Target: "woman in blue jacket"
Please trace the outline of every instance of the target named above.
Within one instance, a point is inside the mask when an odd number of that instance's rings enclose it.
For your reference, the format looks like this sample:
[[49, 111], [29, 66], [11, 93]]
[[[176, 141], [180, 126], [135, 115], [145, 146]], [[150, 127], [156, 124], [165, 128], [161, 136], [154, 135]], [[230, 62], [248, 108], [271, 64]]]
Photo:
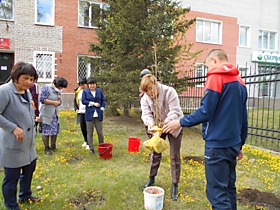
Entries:
[[82, 98], [82, 102], [85, 106], [86, 104], [85, 118], [87, 130], [87, 138], [90, 151], [91, 154], [94, 154], [93, 140], [93, 136], [94, 128], [94, 126], [96, 130], [98, 135], [98, 139], [99, 143], [103, 143], [104, 141], [103, 131], [102, 130], [103, 112], [106, 106], [106, 100], [101, 89], [96, 87], [97, 85], [95, 78], [91, 77], [90, 76], [87, 80], [88, 88], [83, 91]]

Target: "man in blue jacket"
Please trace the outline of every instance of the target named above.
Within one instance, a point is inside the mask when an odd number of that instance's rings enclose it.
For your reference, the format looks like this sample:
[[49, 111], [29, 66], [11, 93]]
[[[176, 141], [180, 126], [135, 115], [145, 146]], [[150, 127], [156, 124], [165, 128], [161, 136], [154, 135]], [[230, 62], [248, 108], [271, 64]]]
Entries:
[[202, 134], [205, 141], [205, 150], [204, 154], [206, 179], [207, 183], [206, 188], [206, 195], [212, 206], [212, 210], [236, 210], [236, 189], [235, 185], [236, 177], [236, 161], [242, 159], [244, 155], [242, 148], [246, 140], [248, 127], [246, 103], [247, 99], [247, 90], [245, 84], [239, 75], [238, 69], [232, 65], [228, 63], [228, 59], [226, 53], [220, 49], [213, 49], [207, 56], [205, 62], [208, 69], [205, 87], [204, 96], [201, 102], [201, 106], [195, 111], [189, 115], [178, 120], [170, 122], [163, 127], [163, 133], [171, 133], [180, 127], [190, 127], [202, 123]]

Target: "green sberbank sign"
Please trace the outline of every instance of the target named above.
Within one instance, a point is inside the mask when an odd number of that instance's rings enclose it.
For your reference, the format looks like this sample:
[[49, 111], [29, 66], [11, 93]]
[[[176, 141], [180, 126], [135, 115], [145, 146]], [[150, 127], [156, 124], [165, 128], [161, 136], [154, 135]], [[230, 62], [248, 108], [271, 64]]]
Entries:
[[252, 55], [252, 62], [262, 62], [275, 63], [279, 63], [280, 65], [280, 54], [263, 53], [257, 52], [253, 52]]

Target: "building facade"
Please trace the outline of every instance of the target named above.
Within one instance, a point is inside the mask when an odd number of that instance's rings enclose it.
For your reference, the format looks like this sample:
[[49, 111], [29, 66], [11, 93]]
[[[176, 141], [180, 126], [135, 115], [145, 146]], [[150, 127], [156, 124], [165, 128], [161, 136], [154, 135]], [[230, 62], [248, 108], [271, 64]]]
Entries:
[[[207, 1], [197, 0], [181, 0], [181, 3], [184, 8], [189, 7], [191, 8], [190, 16], [196, 18], [196, 26], [187, 33], [187, 40], [193, 41], [194, 45], [194, 49], [203, 49], [207, 52], [215, 48], [220, 48], [226, 51], [229, 57], [229, 62], [237, 65], [240, 71], [242, 76], [246, 76], [251, 77], [247, 80], [248, 89], [253, 90], [249, 92], [249, 97], [275, 97], [280, 98], [280, 87], [279, 83], [280, 77], [279, 73], [280, 69], [280, 48], [279, 39], [280, 17], [280, 0], [268, 0], [264, 1], [260, 0], [250, 0], [246, 1], [238, 0], [233, 1], [211, 0]], [[203, 52], [198, 58], [197, 62], [198, 66], [195, 70], [193, 77], [204, 76], [207, 70], [203, 66], [198, 64], [203, 63], [206, 54]], [[254, 74], [259, 76], [257, 77], [250, 76]], [[186, 91], [185, 95], [191, 94]]]
[[45, 1], [39, 0], [1, 0], [0, 5], [0, 64], [1, 66], [0, 83], [4, 83], [8, 79], [9, 71], [14, 64], [19, 61], [23, 61], [31, 63], [36, 67], [39, 75], [38, 84], [41, 86], [46, 83], [52, 82], [55, 77], [60, 76], [67, 78], [69, 85], [65, 92], [73, 92], [79, 78], [88, 76], [90, 74], [88, 66], [84, 63], [84, 57], [93, 55], [89, 51], [89, 42], [96, 42], [95, 27], [91, 24], [90, 17], [92, 9], [104, 5], [97, 1], [89, 4], [81, 0], [62, 0], [58, 1], [52, 0]]
[[[0, 0], [0, 84], [5, 83], [9, 78], [10, 71], [15, 62], [22, 61], [32, 63], [37, 69], [39, 76], [38, 83], [40, 88], [47, 83], [51, 83], [55, 77], [60, 76], [65, 77], [69, 83], [68, 89], [63, 90], [65, 98], [69, 93], [69, 104], [71, 104], [73, 91], [77, 86], [77, 81], [81, 78], [90, 76], [91, 69], [86, 61], [87, 57], [95, 58], [89, 51], [89, 42], [97, 42], [96, 32], [97, 28], [91, 21], [94, 17], [92, 12], [95, 8], [107, 6], [98, 0], [61, 0], [57, 1], [53, 0]], [[196, 18], [196, 24], [186, 34], [186, 40], [193, 45], [192, 50], [204, 50], [198, 57], [192, 77], [203, 77], [207, 71], [203, 65], [206, 54], [213, 48], [221, 48], [227, 52], [230, 62], [238, 66], [243, 75], [251, 71], [252, 66], [256, 66], [257, 72], [280, 71], [278, 65], [280, 58], [279, 44], [280, 12], [280, 0], [250, 0], [246, 1], [238, 0], [225, 2], [221, 0], [181, 0], [182, 6], [191, 8], [188, 18]], [[264, 83], [264, 95], [273, 95], [272, 89], [280, 89], [279, 85], [275, 84]], [[178, 65], [178, 70], [185, 70], [189, 68], [188, 64]], [[196, 88], [203, 88], [202, 84], [197, 81]], [[188, 90], [183, 95], [189, 95], [193, 90]], [[263, 80], [271, 80], [271, 77], [264, 76]], [[250, 95], [261, 95], [256, 91]], [[277, 73], [275, 77], [280, 77]]]

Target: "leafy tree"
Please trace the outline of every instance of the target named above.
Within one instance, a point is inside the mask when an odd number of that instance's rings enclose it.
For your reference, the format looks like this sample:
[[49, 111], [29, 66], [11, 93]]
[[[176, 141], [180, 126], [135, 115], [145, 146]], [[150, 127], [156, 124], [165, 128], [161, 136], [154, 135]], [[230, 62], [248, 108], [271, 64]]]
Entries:
[[140, 78], [140, 71], [145, 68], [149, 68], [154, 75], [158, 76], [163, 84], [171, 85], [179, 92], [186, 90], [187, 82], [187, 76], [182, 72], [176, 71], [175, 67], [181, 60], [186, 60], [195, 62], [196, 55], [201, 52], [190, 52], [192, 45], [183, 40], [185, 32], [194, 24], [195, 19], [187, 20], [186, 15], [190, 10], [189, 8], [183, 9], [178, 2], [171, 0], [109, 0], [105, 2], [110, 6], [99, 9], [94, 8], [93, 19], [94, 24], [99, 26], [96, 32], [98, 36], [98, 43], [90, 43], [90, 51], [94, 53], [100, 59], [92, 59], [91, 62], [93, 69], [93, 75], [97, 80], [99, 84], [104, 91], [107, 101], [108, 107], [113, 115], [117, 114], [117, 108], [123, 108], [125, 116], [129, 116], [129, 103], [139, 103], [138, 99]]

